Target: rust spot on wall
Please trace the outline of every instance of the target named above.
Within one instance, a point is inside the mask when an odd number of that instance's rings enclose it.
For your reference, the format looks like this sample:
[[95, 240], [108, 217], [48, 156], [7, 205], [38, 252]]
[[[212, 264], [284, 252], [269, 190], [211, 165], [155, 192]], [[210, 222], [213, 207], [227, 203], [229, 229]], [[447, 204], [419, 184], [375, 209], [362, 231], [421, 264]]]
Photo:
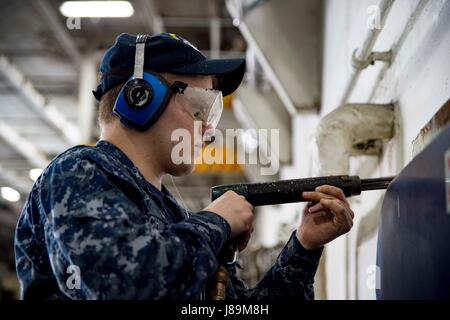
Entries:
[[450, 122], [450, 98], [436, 113], [432, 118], [420, 131], [412, 143], [413, 147], [413, 157], [418, 153], [441, 132], [443, 128], [447, 126]]

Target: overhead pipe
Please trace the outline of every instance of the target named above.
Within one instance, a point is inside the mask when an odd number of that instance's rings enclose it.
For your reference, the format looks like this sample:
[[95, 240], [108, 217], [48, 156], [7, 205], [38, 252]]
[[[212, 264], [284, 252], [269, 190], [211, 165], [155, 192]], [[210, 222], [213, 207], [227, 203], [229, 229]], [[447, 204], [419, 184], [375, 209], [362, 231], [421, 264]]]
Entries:
[[348, 100], [357, 82], [361, 72], [363, 70], [368, 66], [372, 64], [376, 61], [390, 62], [391, 56], [391, 51], [383, 52], [372, 52], [373, 49], [379, 35], [384, 25], [391, 8], [395, 0], [382, 0], [379, 5], [380, 23], [380, 27], [372, 29], [369, 31], [361, 47], [354, 50], [351, 63], [353, 68], [352, 73], [345, 87], [345, 90], [340, 105], [344, 105]]
[[270, 81], [272, 86], [277, 93], [290, 116], [294, 116], [297, 112], [296, 108], [286, 89], [281, 82], [275, 71], [252, 35], [248, 27], [244, 22], [243, 19], [250, 11], [255, 9], [258, 5], [262, 4], [265, 0], [254, 0], [247, 5], [241, 0], [226, 0], [225, 3], [228, 11], [233, 18], [233, 24], [238, 28], [248, 44], [252, 49], [258, 61], [264, 70], [266, 76]]

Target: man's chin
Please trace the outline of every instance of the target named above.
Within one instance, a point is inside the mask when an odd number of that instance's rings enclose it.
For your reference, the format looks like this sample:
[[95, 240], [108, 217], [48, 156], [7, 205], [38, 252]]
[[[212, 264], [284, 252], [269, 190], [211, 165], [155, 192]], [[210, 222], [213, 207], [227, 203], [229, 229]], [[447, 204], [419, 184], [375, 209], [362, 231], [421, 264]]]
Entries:
[[187, 175], [193, 172], [194, 168], [194, 164], [178, 164], [180, 165], [175, 165], [175, 166], [171, 168], [171, 172], [167, 172], [173, 176], [182, 176]]

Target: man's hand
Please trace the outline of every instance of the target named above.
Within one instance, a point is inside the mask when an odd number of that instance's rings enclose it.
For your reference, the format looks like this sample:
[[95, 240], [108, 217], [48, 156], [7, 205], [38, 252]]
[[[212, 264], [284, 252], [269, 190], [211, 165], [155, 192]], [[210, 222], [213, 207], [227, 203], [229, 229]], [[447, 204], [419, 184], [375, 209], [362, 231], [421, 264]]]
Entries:
[[336, 187], [328, 185], [324, 185], [316, 188], [314, 192], [303, 192], [303, 198], [311, 201], [304, 209], [301, 223], [297, 229], [296, 234], [297, 238], [305, 249], [312, 250], [317, 249], [341, 235], [349, 231], [353, 225], [354, 214], [349, 205], [342, 190]]
[[231, 231], [230, 239], [236, 238], [239, 244], [239, 250], [241, 251], [246, 247], [251, 235], [253, 231], [253, 206], [242, 196], [232, 191], [228, 191], [214, 201], [207, 207], [204, 210], [213, 212], [223, 217], [228, 223], [230, 225]]

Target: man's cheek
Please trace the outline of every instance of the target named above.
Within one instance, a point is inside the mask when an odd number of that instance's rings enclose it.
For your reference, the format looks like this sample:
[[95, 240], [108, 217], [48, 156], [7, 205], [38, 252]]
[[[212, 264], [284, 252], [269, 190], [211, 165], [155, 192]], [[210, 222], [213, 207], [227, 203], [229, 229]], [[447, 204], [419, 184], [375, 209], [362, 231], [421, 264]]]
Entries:
[[201, 155], [201, 152], [202, 148], [196, 145], [194, 147], [193, 160], [193, 164], [195, 160], [196, 159]]
[[201, 126], [195, 126], [192, 131], [193, 136], [192, 137], [192, 141], [193, 145], [197, 146], [201, 146], [202, 144], [203, 139], [202, 138], [202, 130]]

